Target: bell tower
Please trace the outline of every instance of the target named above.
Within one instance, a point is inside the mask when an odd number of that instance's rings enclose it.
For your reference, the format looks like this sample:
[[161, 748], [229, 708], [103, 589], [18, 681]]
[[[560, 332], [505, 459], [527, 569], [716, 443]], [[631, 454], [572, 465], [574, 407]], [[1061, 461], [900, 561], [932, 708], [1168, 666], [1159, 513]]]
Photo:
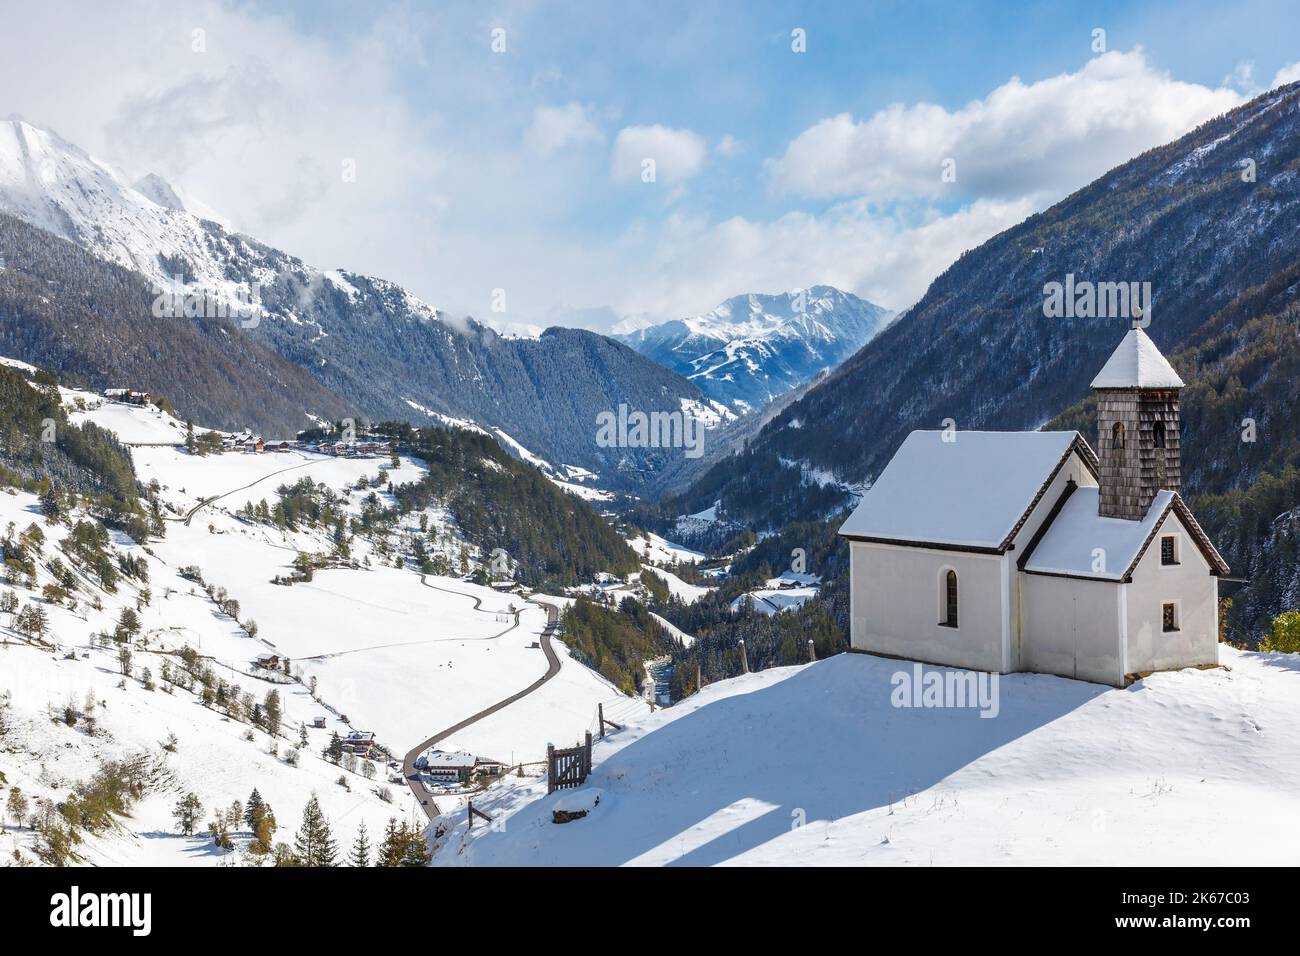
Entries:
[[1180, 437], [1180, 391], [1184, 383], [1141, 327], [1131, 328], [1090, 386], [1096, 391], [1099, 434], [1097, 447], [1100, 464], [1099, 513], [1104, 517], [1143, 520], [1158, 490], [1179, 491], [1181, 479]]

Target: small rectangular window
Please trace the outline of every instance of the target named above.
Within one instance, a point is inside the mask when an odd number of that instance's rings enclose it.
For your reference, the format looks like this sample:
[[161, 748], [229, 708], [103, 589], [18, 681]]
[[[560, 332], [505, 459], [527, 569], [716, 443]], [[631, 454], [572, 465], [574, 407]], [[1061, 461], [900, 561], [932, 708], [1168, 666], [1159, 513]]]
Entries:
[[1163, 603], [1162, 618], [1162, 628], [1165, 633], [1178, 631], [1177, 612], [1176, 606], [1173, 602]]
[[1161, 543], [1161, 564], [1167, 566], [1179, 564], [1176, 539], [1174, 535], [1162, 536]]

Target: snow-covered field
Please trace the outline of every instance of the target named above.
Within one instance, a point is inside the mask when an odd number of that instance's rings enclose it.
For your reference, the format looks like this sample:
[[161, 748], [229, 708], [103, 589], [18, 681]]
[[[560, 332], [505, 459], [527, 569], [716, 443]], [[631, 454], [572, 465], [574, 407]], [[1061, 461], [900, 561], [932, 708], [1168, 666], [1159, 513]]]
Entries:
[[[404, 819], [414, 808], [406, 787], [391, 787], [392, 803], [381, 800], [382, 776], [371, 782], [325, 761], [319, 757], [332, 732], [346, 734], [348, 727], [311, 698], [302, 684], [274, 684], [250, 675], [249, 659], [265, 647], [245, 635], [233, 620], [218, 613], [201, 589], [177, 576], [169, 565], [119, 537], [120, 550], [148, 560], [151, 603], [139, 613], [149, 650], [135, 649], [133, 671], [149, 668], [159, 688], [149, 692], [135, 679], [122, 688], [116, 646], [92, 648], [91, 634], [112, 631], [123, 607], [134, 606], [140, 590], [124, 578], [114, 594], [96, 591], [88, 578], [81, 585], [82, 600], [75, 612], [12, 585], [21, 602], [40, 604], [49, 616], [51, 651], [16, 640], [11, 627], [0, 628], [0, 694], [9, 693], [11, 730], [0, 753], [0, 772], [32, 801], [40, 796], [62, 801], [72, 786], [91, 777], [100, 761], [147, 753], [163, 761], [169, 780], [145, 798], [110, 836], [92, 838], [80, 851], [88, 863], [156, 865], [213, 864], [218, 859], [207, 837], [179, 837], [170, 812], [183, 793], [193, 791], [210, 811], [247, 798], [255, 786], [274, 809], [284, 839], [291, 840], [304, 804], [315, 790], [340, 842], [348, 845], [362, 820], [375, 835], [393, 815]], [[277, 756], [269, 753], [271, 738], [259, 729], [246, 741], [247, 724], [230, 720], [182, 688], [166, 694], [160, 680], [164, 660], [177, 664], [168, 653], [187, 645], [199, 651], [222, 677], [261, 700], [275, 688], [283, 700], [284, 725], [293, 742], [277, 741]], [[34, 521], [46, 535], [45, 555], [57, 555], [54, 544], [66, 535], [66, 528], [44, 525], [33, 495], [0, 493], [0, 527], [12, 521], [19, 532]], [[296, 768], [284, 760], [298, 738], [297, 728], [325, 716], [325, 729], [311, 729]], [[85, 714], [90, 699], [99, 733], [90, 737], [84, 715], [70, 728], [60, 718], [67, 705]], [[31, 846], [31, 831], [12, 829], [0, 838], [1, 854]], [[179, 742], [174, 754], [161, 749], [173, 733]], [[47, 569], [39, 566], [38, 587], [52, 580]], [[95, 593], [104, 605], [97, 612], [88, 601]], [[349, 790], [336, 783], [340, 776], [349, 778]]]
[[[539, 642], [546, 611], [516, 595], [397, 567], [360, 536], [353, 539], [354, 567], [317, 569], [311, 582], [271, 585], [272, 577], [289, 574], [296, 554], [330, 550], [325, 531], [284, 532], [269, 524], [250, 524], [234, 514], [248, 502], [277, 501], [276, 487], [307, 477], [345, 495], [344, 510], [359, 515], [361, 499], [373, 492], [387, 505], [393, 503], [384, 486], [354, 489], [360, 478], [372, 482], [382, 467], [394, 483], [417, 480], [422, 467], [414, 461], [334, 458], [302, 452], [192, 456], [172, 446], [131, 449], [141, 481], [157, 480], [168, 516], [166, 536], [144, 549], [115, 534], [117, 551], [147, 559], [152, 602], [139, 612], [148, 649], [137, 649], [133, 670], [149, 666], [156, 682], [166, 655], [187, 645], [200, 653], [220, 675], [261, 700], [272, 686], [284, 697], [285, 729], [296, 745], [299, 724], [325, 717], [325, 729], [310, 729], [297, 768], [283, 759], [292, 745], [281, 739], [273, 756], [268, 735], [225, 717], [183, 689], [146, 691], [136, 679], [121, 689], [116, 647], [92, 648], [92, 634], [112, 631], [123, 606], [135, 606], [140, 588], [124, 579], [116, 593], [99, 592], [87, 578], [75, 612], [40, 597], [40, 588], [54, 579], [40, 560], [35, 591], [9, 583], [23, 604], [40, 604], [49, 616], [52, 651], [21, 642], [11, 627], [0, 627], [0, 690], [11, 692], [11, 720], [18, 729], [0, 751], [0, 772], [29, 796], [60, 800], [103, 759], [147, 752], [165, 761], [167, 782], [144, 799], [117, 832], [89, 843], [83, 856], [91, 863], [212, 864], [219, 859], [205, 839], [176, 837], [171, 808], [184, 792], [194, 791], [209, 809], [245, 799], [255, 785], [276, 811], [280, 839], [291, 843], [304, 803], [315, 790], [343, 848], [364, 819], [374, 840], [390, 816], [423, 821], [405, 784], [389, 784], [383, 767], [373, 781], [320, 758], [331, 733], [368, 729], [398, 758], [422, 740], [531, 684], [548, 670]], [[630, 719], [649, 712], [646, 702], [624, 696], [602, 677], [573, 660], [557, 642], [561, 671], [541, 688], [491, 717], [461, 731], [440, 745], [512, 762], [538, 760], [549, 742], [570, 745], [592, 726], [598, 702]], [[86, 410], [73, 415], [112, 428], [128, 441], [154, 441], [166, 424], [154, 409], [85, 401]], [[34, 522], [45, 532], [44, 560], [54, 556], [67, 527], [44, 524], [34, 495], [0, 493], [0, 528], [12, 521], [18, 533]], [[258, 623], [256, 639], [216, 607], [202, 587], [178, 575], [185, 566], [198, 566], [206, 583], [224, 588], [240, 604], [239, 621]], [[298, 681], [274, 684], [258, 677], [251, 659], [267, 650], [288, 658]], [[100, 735], [53, 721], [71, 701], [80, 709], [94, 699]], [[431, 528], [445, 531], [459, 550], [459, 530], [436, 508], [427, 513]], [[31, 843], [31, 832], [24, 830], [0, 836], [0, 854]], [[418, 515], [408, 515], [400, 533], [417, 532]], [[160, 749], [172, 732], [180, 742], [174, 754]], [[319, 701], [306, 688], [314, 677]], [[104, 609], [90, 607], [97, 592]], [[391, 804], [378, 795], [387, 786]]]
[[748, 592], [737, 597], [730, 606], [733, 613], [739, 612], [743, 607], [747, 607], [760, 614], [770, 616], [786, 611], [796, 610], [817, 595], [818, 589], [814, 587], [778, 588], [760, 589]]
[[670, 594], [687, 604], [692, 604], [709, 592], [711, 588], [692, 584], [683, 580], [673, 573], [661, 568], [646, 564], [644, 568], [661, 579], [668, 587]]
[[[310, 549], [312, 542], [294, 542], [270, 526], [247, 524], [229, 514], [249, 502], [274, 497], [274, 487], [306, 477], [338, 489], [375, 474], [387, 461], [325, 458], [302, 453], [252, 455], [226, 454], [209, 460], [213, 474], [179, 449], [147, 448], [134, 450], [141, 478], [158, 477], [164, 498], [186, 511], [201, 499], [237, 489], [199, 512], [188, 525], [176, 522], [154, 550], [177, 565], [198, 564], [209, 582], [225, 587], [259, 625], [259, 637], [317, 679], [322, 693], [357, 725], [373, 731], [397, 753], [530, 684], [547, 670], [538, 642], [546, 611], [518, 597], [460, 580], [428, 576], [423, 584], [417, 573], [372, 562], [370, 567], [319, 570], [312, 580], [287, 587], [270, 583], [274, 576], [288, 574], [297, 546]], [[618, 691], [589, 669], [568, 661], [555, 679], [493, 720], [469, 727], [446, 743], [503, 760], [536, 760], [549, 742], [582, 735], [598, 702], [619, 697]], [[394, 484], [417, 479], [420, 467], [404, 460], [401, 469], [388, 471]], [[521, 612], [515, 627], [512, 608]]]
[[87, 420], [115, 432], [120, 440], [129, 444], [139, 444], [184, 443], [186, 435], [184, 423], [152, 406], [136, 406], [109, 401], [80, 391], [61, 390], [66, 400], [69, 396], [80, 397], [85, 404], [86, 410], [69, 410], [69, 419], [78, 426]]
[[672, 542], [652, 532], [644, 532], [641, 538], [626, 539], [629, 546], [644, 560], [667, 564], [680, 563], [695, 563], [707, 559], [705, 554]]
[[[1300, 736], [1300, 655], [1245, 653], [1222, 647], [1223, 669], [1159, 673], [1122, 690], [1048, 676], [1011, 674], [1000, 679], [997, 717], [983, 718], [976, 709], [892, 707], [893, 676], [912, 665], [864, 655], [842, 655], [809, 665], [775, 669], [722, 682], [597, 744], [594, 771], [583, 789], [546, 796], [544, 784], [522, 784], [481, 803], [501, 824], [467, 833], [458, 822], [433, 857], [436, 865], [887, 865], [1085, 864], [1092, 865], [1291, 864], [1300, 856]], [[550, 819], [560, 801], [591, 809], [588, 817], [560, 825]]]

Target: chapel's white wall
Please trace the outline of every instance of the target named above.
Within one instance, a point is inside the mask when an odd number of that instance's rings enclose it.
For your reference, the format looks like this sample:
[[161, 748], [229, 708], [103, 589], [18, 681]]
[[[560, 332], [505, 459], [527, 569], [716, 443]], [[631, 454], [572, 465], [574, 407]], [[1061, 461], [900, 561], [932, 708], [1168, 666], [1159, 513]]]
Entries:
[[[1218, 579], [1210, 574], [1210, 567], [1176, 513], [1170, 511], [1132, 575], [1127, 602], [1129, 641], [1127, 667], [1129, 673], [1136, 673], [1218, 663], [1217, 590]], [[1166, 567], [1160, 563], [1160, 537], [1171, 532], [1180, 536], [1180, 564]], [[1179, 632], [1163, 633], [1161, 615], [1163, 603], [1172, 600], [1179, 604]]]
[[[1009, 554], [1013, 565], [1023, 553], [1064, 492], [1067, 483], [1072, 479], [1078, 487], [1097, 487], [1097, 482], [1076, 451], [1072, 451], [1064, 464], [1054, 477], [1047, 489], [1013, 540], [1013, 547]], [[1024, 638], [1023, 607], [1018, 620], [1016, 616], [1018, 575], [1013, 573], [1008, 576], [1008, 606], [1011, 610], [1010, 656], [1009, 670], [1033, 670], [1023, 659]]]
[[1021, 624], [1019, 656], [1021, 669], [1119, 686], [1123, 684], [1120, 630], [1121, 624], [1121, 583], [1022, 573], [1018, 575], [1020, 591]]
[[[885, 545], [851, 541], [851, 644], [852, 648], [928, 662], [991, 671], [1002, 671], [1003, 615], [1002, 557]], [[959, 628], [940, 626], [940, 571], [950, 567], [957, 572], [959, 587]]]

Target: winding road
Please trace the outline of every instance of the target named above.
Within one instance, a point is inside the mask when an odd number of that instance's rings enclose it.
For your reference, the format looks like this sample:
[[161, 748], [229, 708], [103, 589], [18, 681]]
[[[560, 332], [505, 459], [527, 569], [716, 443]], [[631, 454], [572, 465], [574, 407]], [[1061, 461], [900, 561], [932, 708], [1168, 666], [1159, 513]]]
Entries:
[[[403, 763], [403, 774], [413, 795], [430, 819], [440, 812], [420, 778], [414, 761], [425, 751], [455, 733], [501, 710], [535, 691], [555, 676], [560, 671], [560, 662], [551, 644], [551, 636], [559, 620], [559, 609], [557, 605], [529, 598], [529, 601], [545, 608], [547, 612], [547, 624], [539, 641], [548, 663], [548, 669], [544, 675], [522, 690], [470, 716], [420, 743], [408, 752]], [[475, 610], [481, 610], [481, 601], [474, 596], [425, 584], [429, 587], [475, 600]], [[516, 627], [522, 611], [516, 611]]]
[[[543, 675], [527, 687], [439, 732], [415, 746], [406, 755], [403, 762], [403, 774], [413, 795], [430, 820], [440, 812], [421, 781], [414, 763], [420, 754], [457, 732], [505, 708], [537, 690], [555, 676], [560, 671], [560, 661], [551, 645], [551, 638], [559, 619], [559, 607], [551, 603], [530, 598], [529, 602], [545, 608], [548, 620], [539, 641], [547, 661], [547, 670]], [[193, 517], [202, 509], [232, 494], [249, 488], [277, 475], [310, 465], [310, 460], [268, 473], [245, 485], [212, 497], [201, 499], [182, 517], [168, 519], [189, 525]], [[494, 640], [519, 626], [522, 609], [514, 612], [515, 622], [508, 628], [487, 638], [449, 638], [405, 643], [418, 644], [457, 640]], [[438, 587], [422, 580], [423, 585], [432, 589], [470, 599], [474, 605], [474, 610], [484, 613], [501, 613], [483, 610], [481, 599], [474, 595]], [[378, 649], [372, 647], [301, 658], [307, 660], [339, 656], [344, 653]], [[380, 647], [405, 646], [399, 643]]]

